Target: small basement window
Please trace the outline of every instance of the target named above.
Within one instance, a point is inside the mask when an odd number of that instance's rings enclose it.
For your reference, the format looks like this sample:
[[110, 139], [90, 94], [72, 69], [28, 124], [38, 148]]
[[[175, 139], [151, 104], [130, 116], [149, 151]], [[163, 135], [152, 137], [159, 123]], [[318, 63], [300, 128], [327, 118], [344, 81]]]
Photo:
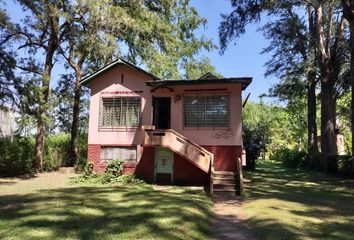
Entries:
[[101, 158], [100, 156], [101, 161], [120, 160], [124, 161], [126, 163], [136, 163], [137, 159], [137, 150], [136, 146], [131, 146], [133, 147], [128, 146], [130, 147], [101, 147]]

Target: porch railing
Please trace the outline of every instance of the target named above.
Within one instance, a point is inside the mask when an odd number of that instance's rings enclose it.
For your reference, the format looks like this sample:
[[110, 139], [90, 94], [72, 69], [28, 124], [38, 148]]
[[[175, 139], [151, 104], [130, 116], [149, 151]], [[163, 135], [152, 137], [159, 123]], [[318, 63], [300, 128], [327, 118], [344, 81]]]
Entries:
[[144, 146], [161, 146], [169, 148], [169, 149], [187, 159], [199, 168], [207, 173], [212, 170], [211, 168], [213, 160], [214, 155], [210, 152], [205, 149], [177, 132], [171, 129], [144, 129]]

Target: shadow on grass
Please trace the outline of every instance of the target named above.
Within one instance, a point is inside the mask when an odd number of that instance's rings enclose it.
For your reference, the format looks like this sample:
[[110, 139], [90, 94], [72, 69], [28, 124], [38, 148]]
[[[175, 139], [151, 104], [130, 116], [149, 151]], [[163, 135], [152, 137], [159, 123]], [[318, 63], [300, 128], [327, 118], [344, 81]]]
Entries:
[[[254, 206], [256, 215], [251, 217], [249, 220], [255, 231], [257, 236], [261, 239], [300, 239], [304, 238], [323, 239], [353, 239], [354, 233], [354, 181], [340, 179], [315, 172], [283, 168], [279, 163], [266, 161], [262, 163], [260, 160], [259, 168], [254, 171], [246, 172], [246, 177], [251, 180], [246, 187], [246, 191], [247, 195], [246, 199], [249, 206]], [[264, 200], [263, 204], [255, 205], [256, 200]], [[287, 219], [282, 219], [278, 216], [286, 216]]]
[[181, 194], [161, 192], [157, 192], [146, 186], [136, 186], [124, 187], [120, 186], [104, 187], [78, 187], [49, 190], [42, 190], [37, 194], [0, 196], [0, 230], [0, 239], [16, 236], [15, 239], [38, 239], [39, 235], [45, 238], [103, 239], [117, 238], [122, 239], [205, 239], [209, 234], [210, 200], [204, 196], [192, 194]]

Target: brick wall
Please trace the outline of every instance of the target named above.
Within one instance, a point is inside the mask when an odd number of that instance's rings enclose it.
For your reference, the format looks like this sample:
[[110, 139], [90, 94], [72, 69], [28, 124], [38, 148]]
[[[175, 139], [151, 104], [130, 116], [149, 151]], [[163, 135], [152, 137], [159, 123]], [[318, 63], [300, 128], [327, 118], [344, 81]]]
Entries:
[[204, 185], [209, 183], [210, 179], [210, 178], [209, 174], [200, 169], [194, 165], [189, 161], [179, 155], [175, 153], [174, 154], [173, 179], [174, 183], [184, 185]]
[[[105, 170], [107, 166], [107, 164], [106, 162], [102, 162], [100, 161], [100, 157], [101, 145], [95, 145], [91, 144], [89, 145], [88, 146], [88, 160], [89, 162], [93, 162], [93, 170], [96, 172], [103, 173]], [[134, 173], [136, 168], [136, 164], [128, 163], [124, 163], [123, 166], [123, 173], [126, 174], [130, 174]]]
[[100, 163], [100, 145], [93, 144], [89, 144], [88, 147], [88, 161], [93, 163], [93, 170], [97, 172], [104, 172], [106, 165]]
[[[177, 154], [174, 154], [174, 170], [173, 168], [174, 180], [176, 183], [198, 185], [207, 184], [209, 181], [209, 175], [195, 166], [187, 160]], [[202, 146], [214, 154], [214, 167], [216, 171], [236, 171], [236, 161], [238, 157], [241, 157], [241, 146]], [[144, 147], [141, 158], [138, 164], [124, 164], [124, 168], [123, 173], [133, 173], [145, 179], [151, 183], [154, 179], [154, 167], [155, 147]], [[104, 172], [106, 167], [105, 163], [100, 162], [100, 145], [92, 145], [91, 143], [88, 147], [88, 160], [94, 163], [94, 171], [100, 172]]]
[[242, 147], [240, 146], [201, 146], [214, 154], [214, 167], [216, 171], [236, 171], [236, 161], [238, 157], [241, 157], [241, 153]]
[[143, 178], [144, 179], [149, 182], [153, 182], [154, 178], [154, 164], [155, 152], [155, 148], [153, 147], [144, 147], [143, 150], [141, 158], [136, 168], [134, 173], [138, 176]]

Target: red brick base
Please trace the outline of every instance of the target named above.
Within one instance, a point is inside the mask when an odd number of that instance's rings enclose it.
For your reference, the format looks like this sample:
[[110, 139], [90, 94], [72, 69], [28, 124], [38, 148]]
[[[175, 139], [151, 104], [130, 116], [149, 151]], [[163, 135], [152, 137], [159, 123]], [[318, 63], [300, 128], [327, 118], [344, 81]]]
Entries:
[[214, 154], [214, 167], [216, 171], [236, 171], [236, 162], [237, 158], [241, 158], [241, 153], [242, 147], [240, 146], [201, 146]]
[[[201, 170], [184, 158], [175, 153], [174, 158], [173, 176], [174, 182], [178, 184], [201, 185], [209, 183], [209, 174]], [[214, 154], [214, 167], [216, 171], [236, 171], [236, 161], [238, 157], [241, 157], [241, 146], [202, 146]], [[141, 177], [150, 182], [154, 182], [154, 169], [155, 147], [144, 147], [140, 161], [136, 164], [125, 164], [124, 167], [123, 173], [133, 173], [138, 176]], [[88, 160], [93, 163], [94, 171], [99, 172], [104, 172], [106, 168], [106, 164], [100, 161], [100, 145], [89, 144], [88, 147]]]

